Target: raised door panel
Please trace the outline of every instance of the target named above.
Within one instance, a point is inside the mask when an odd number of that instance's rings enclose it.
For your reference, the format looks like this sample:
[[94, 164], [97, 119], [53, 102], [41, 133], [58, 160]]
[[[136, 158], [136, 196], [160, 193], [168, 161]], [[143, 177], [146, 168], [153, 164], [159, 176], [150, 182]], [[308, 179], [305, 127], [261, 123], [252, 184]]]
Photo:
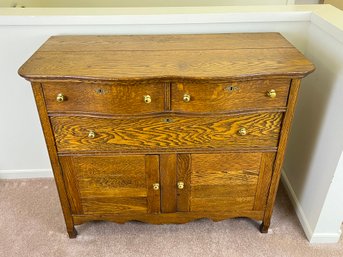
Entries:
[[177, 175], [177, 180], [184, 182], [184, 189], [177, 189], [178, 195], [178, 211], [205, 212], [213, 212], [252, 211], [262, 211], [266, 202], [268, 189], [270, 184], [275, 153], [258, 153], [232, 153], [210, 154], [182, 154], [178, 156]]
[[84, 214], [88, 215], [97, 214], [123, 214], [146, 213], [158, 213], [160, 210], [160, 198], [158, 190], [153, 190], [153, 183], [159, 183], [159, 158], [155, 155], [133, 155], [131, 156], [64, 156], [60, 157], [60, 161], [69, 196], [69, 200], [73, 214]]

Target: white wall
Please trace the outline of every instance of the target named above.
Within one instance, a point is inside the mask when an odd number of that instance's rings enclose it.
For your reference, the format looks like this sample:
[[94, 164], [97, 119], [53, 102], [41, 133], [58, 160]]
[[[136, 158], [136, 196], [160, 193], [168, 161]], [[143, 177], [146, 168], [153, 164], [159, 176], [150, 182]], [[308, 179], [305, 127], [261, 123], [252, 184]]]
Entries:
[[311, 240], [312, 243], [322, 243], [324, 237], [326, 240], [326, 242], [336, 242], [339, 237], [341, 233], [340, 227], [342, 223], [343, 217], [343, 191], [342, 187], [343, 183], [343, 152], [342, 152], [335, 172], [324, 203], [314, 231]]
[[31, 88], [28, 83], [24, 83], [23, 79], [18, 76], [17, 71], [20, 64], [33, 53], [32, 51], [37, 49], [42, 40], [34, 34], [30, 35], [30, 30], [26, 30], [25, 27], [8, 27], [0, 26], [0, 59], [1, 75], [4, 79], [1, 83], [1, 91], [4, 96], [0, 102], [0, 114], [1, 120], [0, 135], [3, 135], [0, 140], [0, 179], [2, 174], [7, 174], [10, 178], [13, 173], [24, 172], [20, 177], [31, 176], [24, 173], [32, 173], [33, 176], [48, 176], [51, 174], [49, 161], [35, 106]]
[[27, 8], [32, 7], [147, 7], [158, 6], [162, 7], [173, 6], [227, 6], [231, 5], [235, 6], [258, 5], [276, 5], [299, 4], [318, 4], [321, 0], [170, 0], [166, 1], [162, 0], [128, 0], [124, 1], [120, 0], [99, 0], [95, 1], [91, 0], [72, 0], [74, 1], [66, 0], [1, 0], [0, 7], [11, 7], [16, 6], [20, 9], [23, 5]]
[[[171, 6], [218, 6], [239, 5], [243, 6], [248, 5], [286, 5], [289, 0], [167, 0], [169, 1], [161, 0], [128, 0], [124, 1], [120, 0], [73, 0], [74, 1], [66, 0], [3, 0], [0, 6], [13, 6], [16, 2], [18, 6], [35, 7], [145, 7], [158, 6], [162, 7]], [[294, 0], [290, 1], [294, 3]]]
[[[340, 234], [339, 225], [343, 220], [343, 198], [337, 198], [334, 202], [339, 199], [341, 204], [333, 205], [326, 201], [331, 184], [331, 190], [335, 190], [343, 185], [341, 177], [343, 172], [338, 165], [343, 149], [343, 44], [331, 36], [317, 26], [312, 24], [309, 29], [308, 38], [305, 54], [315, 63], [317, 70], [314, 74], [304, 80], [300, 92], [300, 100], [297, 106], [291, 135], [288, 145], [284, 167], [286, 176], [297, 198], [298, 203], [307, 218], [307, 224], [303, 224], [312, 234], [316, 229], [318, 238], [320, 232], [335, 239]], [[341, 213], [340, 219], [334, 221], [336, 215], [326, 215], [327, 219], [332, 221], [323, 226], [317, 227], [322, 212], [327, 210], [331, 208], [331, 213]], [[336, 231], [332, 230], [332, 226], [336, 226]], [[331, 234], [328, 233], [331, 225]], [[314, 243], [317, 238], [313, 238]], [[322, 208], [326, 204], [326, 208]]]
[[295, 4], [300, 4], [298, 5], [303, 4], [319, 4], [320, 2], [320, 0], [295, 0]]
[[[0, 68], [2, 76], [2, 93], [5, 97], [0, 102], [0, 113], [1, 119], [0, 134], [4, 135], [0, 140], [0, 178], [19, 177], [50, 176], [50, 166], [33, 98], [29, 84], [17, 75], [17, 69], [49, 36], [61, 34], [145, 34], [168, 33], [201, 33], [275, 31], [280, 32], [310, 58], [318, 69], [304, 81], [300, 94], [298, 107], [287, 153], [283, 178], [307, 236], [313, 242], [335, 242], [340, 238], [339, 224], [342, 220], [343, 214], [336, 201], [342, 195], [342, 164], [339, 164], [343, 141], [342, 118], [342, 85], [343, 23], [341, 14], [335, 9], [328, 6], [313, 7], [289, 6], [274, 8], [270, 7], [218, 8], [163, 9], [145, 10], [157, 15], [143, 15], [141, 10], [133, 15], [111, 15], [115, 10], [97, 10], [108, 14], [100, 16], [81, 15], [85, 10], [75, 10], [80, 16], [58, 16], [58, 11], [65, 14], [66, 10], [49, 10], [54, 16], [43, 16], [36, 10], [12, 9], [14, 16], [1, 16], [5, 11], [0, 9]], [[159, 11], [170, 14], [158, 15]]]
[[15, 7], [15, 6], [19, 8], [19, 7], [24, 6], [39, 6], [39, 4], [43, 1], [41, 0], [1, 0], [0, 5], [0, 7]]

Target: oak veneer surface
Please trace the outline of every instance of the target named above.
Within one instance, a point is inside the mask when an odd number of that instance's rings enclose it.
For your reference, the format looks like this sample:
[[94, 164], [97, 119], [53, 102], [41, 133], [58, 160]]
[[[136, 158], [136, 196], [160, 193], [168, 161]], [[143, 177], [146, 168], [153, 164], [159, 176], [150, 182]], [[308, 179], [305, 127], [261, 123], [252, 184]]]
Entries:
[[[74, 113], [78, 112], [89, 113], [116, 114], [131, 114], [162, 112], [165, 108], [165, 101], [163, 93], [163, 83], [146, 84], [140, 83], [131, 85], [115, 84], [101, 84], [103, 85], [84, 83], [58, 83], [44, 83], [43, 88], [48, 112], [61, 112], [61, 111]], [[67, 98], [63, 105], [56, 101], [56, 95], [61, 92], [63, 92]], [[149, 104], [145, 104], [143, 96], [148, 94], [153, 101]]]
[[[277, 112], [273, 113], [266, 113], [242, 115], [237, 115], [226, 117], [191, 117], [167, 116], [147, 118], [125, 119], [98, 118], [71, 116], [57, 116], [51, 117], [51, 121], [55, 134], [55, 138], [58, 151], [63, 152], [68, 152], [77, 151], [81, 152], [88, 151], [148, 150], [175, 150], [189, 148], [205, 148], [237, 149], [244, 147], [276, 148], [278, 142], [280, 129], [283, 113]], [[237, 133], [243, 126], [247, 131], [246, 136], [241, 136]], [[89, 131], [95, 131], [95, 138], [88, 138]]]
[[75, 226], [91, 220], [108, 220], [121, 223], [134, 220], [157, 224], [170, 223], [183, 223], [200, 218], [208, 218], [216, 221], [234, 217], [247, 217], [262, 221], [261, 232], [267, 232], [269, 227], [287, 141], [301, 79], [314, 70], [314, 66], [296, 49], [278, 33], [240, 33], [234, 34], [182, 35], [100, 36], [53, 36], [18, 70], [20, 75], [31, 81], [54, 173], [69, 236], [76, 237]]
[[[171, 88], [172, 96], [171, 110], [178, 112], [211, 113], [222, 113], [241, 110], [273, 108], [281, 108], [286, 107], [287, 103], [290, 80], [288, 79], [284, 79], [282, 80], [262, 80], [242, 81], [218, 83], [212, 83], [208, 82], [204, 83], [188, 82], [178, 83], [174, 83]], [[278, 98], [267, 98], [266, 93], [271, 87], [277, 91]], [[182, 97], [185, 92], [191, 96], [191, 102], [184, 102]]]
[[164, 79], [228, 79], [269, 76], [285, 76], [302, 77], [314, 69], [313, 65], [297, 50], [278, 33], [258, 33], [254, 34], [225, 34], [203, 35], [175, 35], [153, 36], [61, 36], [51, 37], [27, 62], [19, 71], [21, 75], [31, 80], [68, 79], [117, 80], [135, 80], [159, 78]]

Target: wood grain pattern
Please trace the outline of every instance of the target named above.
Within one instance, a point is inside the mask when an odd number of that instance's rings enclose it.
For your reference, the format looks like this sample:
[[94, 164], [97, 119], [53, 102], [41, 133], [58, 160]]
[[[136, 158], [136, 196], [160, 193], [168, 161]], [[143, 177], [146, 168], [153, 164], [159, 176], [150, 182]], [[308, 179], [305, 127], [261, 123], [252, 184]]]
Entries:
[[[70, 113], [89, 113], [112, 114], [125, 114], [130, 115], [148, 113], [156, 113], [164, 111], [165, 107], [165, 104], [163, 83], [158, 84], [140, 83], [131, 84], [131, 85], [115, 83], [110, 84], [92, 83], [44, 83], [43, 86], [44, 94], [47, 107], [49, 113], [59, 112]], [[62, 102], [56, 101], [56, 97], [60, 92], [65, 96], [66, 100]], [[149, 95], [151, 98], [151, 103], [144, 103], [144, 95]]]
[[191, 201], [191, 211], [194, 212], [205, 212], [209, 210], [215, 211], [219, 211], [224, 212], [238, 210], [253, 210], [254, 198], [253, 196], [248, 197], [246, 196], [244, 197], [239, 197], [229, 198], [231, 197], [214, 198], [210, 197], [206, 198], [192, 198]]
[[159, 156], [157, 155], [146, 155], [145, 158], [145, 166], [146, 174], [147, 188], [148, 196], [147, 194], [148, 213], [160, 213], [161, 206], [160, 195], [160, 190], [154, 190], [152, 185], [156, 183], [160, 183], [160, 179], [159, 172], [160, 174]]
[[254, 206], [254, 210], [262, 210], [265, 208], [268, 195], [268, 192], [270, 187], [270, 183], [272, 175], [275, 157], [277, 155], [274, 153], [263, 153], [262, 156], [260, 169], [260, 173], [256, 189], [255, 202]]
[[[261, 232], [268, 232], [287, 141], [301, 78], [313, 71], [315, 66], [278, 33], [241, 33], [237, 34], [112, 36], [61, 36], [51, 37], [19, 70], [20, 75], [31, 81], [54, 173], [69, 237], [77, 237], [74, 225], [93, 220], [107, 220], [122, 223], [135, 220], [156, 224], [173, 223], [182, 223], [201, 218], [208, 218], [217, 221], [234, 217], [247, 217], [263, 221], [261, 225]], [[276, 90], [277, 97], [273, 99], [266, 96], [266, 92], [271, 89]], [[56, 102], [56, 96], [60, 93], [65, 94], [65, 102]], [[183, 100], [184, 93], [191, 94], [191, 101], [186, 104]], [[143, 102], [143, 95], [150, 95], [152, 100], [149, 104]], [[244, 136], [237, 134], [242, 127], [248, 131]], [[184, 182], [184, 188], [179, 190], [176, 184], [180, 181]], [[95, 138], [88, 137], [90, 130], [95, 132]], [[159, 190], [153, 190], [154, 183], [159, 183]]]
[[256, 183], [256, 179], [259, 173], [261, 153], [249, 153], [245, 154], [237, 153], [230, 153], [226, 154], [192, 154], [192, 176], [191, 180], [193, 184], [200, 185], [217, 185], [224, 182], [239, 182], [243, 181], [248, 184], [251, 179], [254, 184]]
[[160, 215], [139, 213], [139, 214], [134, 213], [122, 215], [124, 214], [101, 215], [97, 214], [91, 215], [73, 215], [76, 224], [81, 224], [89, 221], [96, 220], [102, 220], [111, 221], [119, 223], [125, 223], [132, 220], [144, 222], [154, 224], [183, 224], [193, 220], [199, 219], [206, 218], [210, 219], [214, 221], [219, 221], [224, 220], [229, 218], [242, 217], [246, 217], [258, 220], [261, 220], [263, 216], [263, 211], [246, 211], [236, 209], [238, 210], [232, 211], [220, 212], [216, 211], [200, 212], [187, 212], [165, 213], [158, 214]]
[[55, 144], [54, 137], [51, 126], [48, 116], [41, 84], [37, 83], [32, 83], [32, 88], [34, 95], [40, 120], [44, 135], [52, 168], [56, 184], [61, 205], [66, 226], [68, 234], [70, 238], [75, 238], [77, 235], [74, 225], [74, 221], [71, 213], [71, 209], [66, 188], [64, 184], [64, 180], [62, 171], [57, 155], [57, 150]]
[[65, 182], [65, 186], [67, 193], [68, 198], [71, 209], [71, 213], [74, 214], [83, 214], [83, 211], [81, 202], [79, 189], [78, 185], [77, 180], [74, 173], [74, 169], [73, 157], [71, 156], [64, 156], [59, 158], [59, 162], [62, 168], [63, 176]]
[[146, 198], [142, 197], [133, 197], [135, 198], [123, 197], [124, 198], [116, 197], [115, 199], [107, 197], [103, 198], [96, 197], [98, 198], [87, 198], [87, 200], [83, 200], [83, 203], [82, 203], [85, 215], [86, 214], [119, 214], [142, 213], [147, 213], [147, 202]]
[[176, 184], [176, 154], [160, 154], [160, 179], [161, 183], [160, 187], [161, 197], [161, 213], [172, 213], [177, 211], [177, 207]]
[[216, 185], [211, 184], [207, 185], [198, 185], [194, 183], [191, 184], [192, 190], [192, 195], [196, 196], [198, 198], [208, 198], [208, 196], [210, 196], [215, 199], [224, 197], [233, 199], [237, 197], [238, 195], [242, 197], [251, 197], [256, 194], [256, 191], [257, 183], [246, 184], [237, 182], [233, 185], [228, 183], [224, 184], [225, 182], [225, 181], [221, 183]]
[[225, 154], [192, 154], [191, 177], [191, 192], [190, 207], [191, 211], [204, 211], [208, 210], [217, 211], [231, 211], [236, 209], [243, 210], [252, 210], [255, 199], [256, 188], [260, 170], [261, 153], [251, 153], [247, 154], [231, 153]]
[[165, 106], [164, 104], [165, 111], [170, 111], [171, 109], [171, 83], [164, 83], [165, 87], [164, 92]]
[[[139, 194], [135, 196], [147, 197], [145, 175], [145, 157], [142, 155], [133, 155], [131, 156], [120, 156], [104, 157], [100, 156], [94, 157], [74, 157], [73, 160], [81, 195], [82, 198], [89, 197], [104, 197], [105, 195], [123, 197], [121, 196], [134, 197], [130, 194]], [[138, 192], [137, 189], [141, 189]], [[135, 190], [132, 193], [131, 190]]]
[[[71, 202], [77, 206], [81, 205], [84, 214], [101, 213], [123, 213], [148, 211], [148, 187], [147, 183], [148, 181], [146, 173], [152, 172], [149, 176], [153, 178], [156, 174], [156, 168], [147, 170], [145, 164], [147, 158], [143, 155], [133, 155], [131, 156], [117, 156], [105, 157], [99, 156], [87, 157], [81, 156], [61, 157], [60, 160], [64, 167], [68, 167], [67, 171], [75, 176], [73, 180], [69, 180], [69, 187], [71, 192], [78, 190], [78, 197], [74, 197]], [[68, 165], [72, 159], [73, 166]]]
[[28, 79], [33, 80], [56, 80], [63, 79], [113, 81], [157, 79], [163, 79], [168, 80], [177, 78], [182, 79], [205, 80], [230, 80], [242, 78], [260, 78], [270, 76], [299, 77], [303, 77], [314, 69], [313, 65], [303, 57], [301, 53], [292, 48], [288, 48], [272, 49], [269, 48], [265, 49], [244, 49], [224, 50], [172, 51], [109, 51], [101, 53], [97, 52], [36, 52], [19, 71], [19, 74]]
[[178, 189], [177, 187], [177, 211], [180, 212], [186, 212], [190, 211], [190, 207], [191, 187], [192, 186], [191, 179], [191, 154], [177, 154], [176, 167], [176, 181], [179, 182], [183, 182], [184, 184], [184, 188], [182, 189]]
[[[89, 36], [85, 35], [77, 36], [70, 35], [66, 36], [52, 36], [38, 51], [65, 51], [72, 52], [76, 51], [80, 52], [97, 51], [112, 51], [143, 50], [147, 51], [156, 50], [170, 51], [175, 50], [192, 50], [196, 49], [201, 50], [205, 49], [210, 50], [230, 49], [253, 48], [292, 48], [293, 46], [278, 33], [236, 33], [232, 34], [203, 34], [159, 35], [127, 35], [113, 36], [105, 35]], [[265, 40], [256, 40], [256, 38], [262, 38]]]
[[273, 174], [271, 179], [269, 192], [264, 215], [263, 222], [260, 229], [262, 233], [267, 233], [270, 225], [270, 222], [275, 200], [281, 174], [281, 170], [287, 143], [287, 141], [291, 127], [299, 89], [301, 81], [298, 79], [293, 79], [291, 85], [288, 103], [288, 108], [284, 120], [281, 132], [280, 133], [280, 137], [279, 148], [275, 158], [275, 161], [273, 169]]
[[[244, 111], [268, 108], [276, 108], [285, 107], [287, 103], [288, 92], [291, 80], [285, 79], [283, 80], [258, 80], [238, 82], [216, 83], [207, 82], [179, 83], [174, 83], [172, 89], [172, 110], [178, 112], [218, 113], [237, 110], [246, 110]], [[266, 94], [271, 88], [275, 90], [277, 94], [277, 98], [269, 98]], [[191, 98], [190, 102], [184, 102], [183, 99], [184, 94], [189, 94]]]
[[[238, 149], [244, 147], [276, 147], [278, 142], [280, 126], [283, 115], [282, 113], [262, 113], [258, 114], [239, 115], [224, 117], [189, 117], [171, 116], [155, 117], [147, 119], [142, 118], [132, 119], [114, 119], [68, 116], [60, 116], [51, 117], [51, 121], [53, 125], [58, 151], [64, 152], [109, 151], [121, 151], [126, 149], [133, 150], [144, 150], [196, 148], [209, 149], [217, 148], [230, 149]], [[238, 135], [237, 132], [242, 127], [246, 128], [248, 132], [245, 136]], [[95, 138], [88, 138], [88, 134], [90, 130], [94, 130], [96, 134]]]

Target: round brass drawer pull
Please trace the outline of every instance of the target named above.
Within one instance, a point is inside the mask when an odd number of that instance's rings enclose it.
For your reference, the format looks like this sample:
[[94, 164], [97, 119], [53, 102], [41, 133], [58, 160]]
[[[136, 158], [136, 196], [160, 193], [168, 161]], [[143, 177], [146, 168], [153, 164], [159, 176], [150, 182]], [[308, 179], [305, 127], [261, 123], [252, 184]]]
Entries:
[[159, 183], [154, 183], [153, 186], [153, 190], [157, 191], [158, 189], [159, 191]]
[[191, 98], [192, 97], [188, 94], [184, 94], [183, 99], [184, 102], [190, 102]]
[[88, 138], [92, 138], [91, 139], [95, 138], [95, 134], [96, 135], [94, 131], [89, 131]]
[[144, 95], [144, 102], [147, 103], [151, 103], [152, 99], [151, 101], [151, 96], [149, 95]]
[[276, 96], [277, 95], [275, 90], [274, 89], [270, 89], [272, 90], [267, 91], [266, 95], [271, 98], [275, 98]]
[[247, 132], [246, 128], [241, 128], [238, 130], [238, 134], [242, 136], [246, 135], [247, 133]]
[[63, 102], [65, 99], [64, 95], [61, 93], [59, 93], [56, 98], [57, 102]]
[[180, 181], [177, 183], [178, 190], [179, 189], [181, 190], [184, 189], [184, 182]]

